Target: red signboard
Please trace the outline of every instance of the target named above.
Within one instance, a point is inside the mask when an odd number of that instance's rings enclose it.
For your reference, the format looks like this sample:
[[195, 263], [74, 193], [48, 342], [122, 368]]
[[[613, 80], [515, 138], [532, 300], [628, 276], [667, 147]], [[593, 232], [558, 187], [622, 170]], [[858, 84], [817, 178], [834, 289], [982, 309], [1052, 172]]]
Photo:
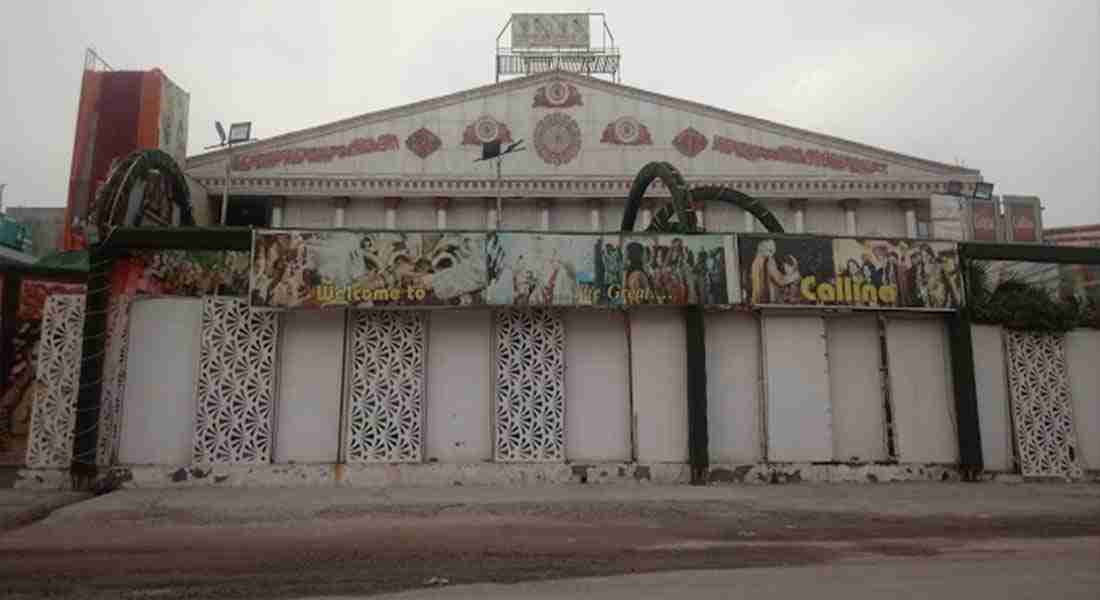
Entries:
[[980, 241], [997, 241], [997, 204], [991, 201], [972, 200], [973, 238]]

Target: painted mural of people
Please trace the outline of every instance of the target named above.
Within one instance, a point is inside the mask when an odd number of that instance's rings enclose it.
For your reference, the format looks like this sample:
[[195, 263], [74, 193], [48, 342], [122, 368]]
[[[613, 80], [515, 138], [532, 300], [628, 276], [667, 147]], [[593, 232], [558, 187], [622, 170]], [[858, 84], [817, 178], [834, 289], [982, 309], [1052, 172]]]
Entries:
[[784, 302], [784, 287], [797, 282], [801, 279], [796, 260], [792, 256], [788, 256], [789, 260], [784, 261], [785, 268], [781, 269], [776, 257], [776, 244], [774, 240], [768, 239], [760, 242], [756, 249], [756, 255], [752, 262], [750, 269], [751, 287], [751, 303], [756, 304], [770, 304]]
[[625, 273], [624, 282], [624, 288], [628, 290], [648, 290], [653, 288], [653, 283], [648, 273], [645, 265], [646, 257], [646, 249], [641, 243], [635, 242], [629, 242], [626, 247]]

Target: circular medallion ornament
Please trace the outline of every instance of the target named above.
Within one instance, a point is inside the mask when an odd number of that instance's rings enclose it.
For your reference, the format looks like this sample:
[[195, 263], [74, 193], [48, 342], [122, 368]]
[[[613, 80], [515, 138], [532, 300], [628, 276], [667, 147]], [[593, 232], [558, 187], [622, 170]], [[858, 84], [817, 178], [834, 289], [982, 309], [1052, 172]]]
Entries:
[[569, 90], [566, 84], [560, 81], [554, 81], [547, 86], [546, 91], [546, 97], [548, 102], [554, 106], [560, 106], [566, 103], [569, 98]]
[[476, 121], [474, 127], [475, 134], [478, 140], [483, 143], [491, 142], [498, 139], [500, 132], [500, 125], [491, 117], [487, 116], [483, 116]]
[[546, 116], [539, 121], [535, 128], [534, 137], [535, 148], [539, 156], [548, 164], [557, 165], [567, 164], [578, 155], [581, 145], [581, 134], [580, 129], [576, 121], [565, 113], [555, 113]]
[[622, 117], [615, 121], [614, 126], [615, 135], [620, 143], [625, 144], [632, 144], [638, 141], [641, 130], [641, 126], [637, 119], [630, 117]]

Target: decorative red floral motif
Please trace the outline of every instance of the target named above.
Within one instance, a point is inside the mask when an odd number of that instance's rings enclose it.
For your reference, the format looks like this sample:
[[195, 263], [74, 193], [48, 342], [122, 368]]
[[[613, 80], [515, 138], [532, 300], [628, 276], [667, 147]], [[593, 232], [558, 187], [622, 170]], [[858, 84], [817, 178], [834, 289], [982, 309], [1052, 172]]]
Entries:
[[582, 96], [575, 86], [561, 81], [553, 81], [548, 84], [537, 88], [532, 107], [560, 108], [568, 108], [583, 105]]
[[483, 116], [478, 119], [466, 127], [463, 134], [462, 145], [480, 145], [487, 142], [498, 141], [502, 143], [510, 143], [514, 140], [511, 135], [510, 130], [506, 125], [488, 116]]
[[539, 121], [535, 128], [534, 137], [535, 149], [544, 162], [557, 166], [569, 163], [579, 152], [581, 145], [581, 131], [576, 121], [565, 113], [552, 113]]
[[413, 133], [405, 140], [405, 144], [408, 149], [422, 159], [426, 158], [440, 148], [442, 144], [440, 138], [434, 133], [427, 129], [422, 127]]
[[680, 153], [689, 158], [693, 158], [706, 149], [708, 142], [707, 138], [698, 131], [690, 126], [682, 131], [673, 139], [672, 144]]
[[617, 119], [605, 127], [601, 139], [601, 143], [632, 146], [641, 145], [652, 145], [652, 140], [648, 128], [633, 117], [625, 116]]

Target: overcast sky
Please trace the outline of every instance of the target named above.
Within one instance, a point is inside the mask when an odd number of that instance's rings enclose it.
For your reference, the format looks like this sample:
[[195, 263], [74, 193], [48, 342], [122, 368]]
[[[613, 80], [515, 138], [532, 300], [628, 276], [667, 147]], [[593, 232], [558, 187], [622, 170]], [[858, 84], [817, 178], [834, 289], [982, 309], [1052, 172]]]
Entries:
[[1100, 222], [1100, 3], [1096, 0], [1005, 0], [993, 1], [813, 0], [754, 2], [695, 2], [581, 1], [482, 2], [410, 0], [392, 3], [368, 0], [350, 2], [216, 1], [148, 2], [44, 1], [0, 2], [0, 63], [4, 87], [0, 94], [0, 177], [7, 205], [63, 205], [66, 195], [84, 48], [93, 45], [114, 69], [160, 68], [191, 95], [189, 155], [217, 141], [212, 121], [253, 120], [253, 136], [266, 137], [493, 82], [494, 40], [511, 12], [602, 10], [623, 53], [623, 83], [928, 159], [974, 167], [1002, 193], [1036, 194], [1042, 197], [1046, 226]]

